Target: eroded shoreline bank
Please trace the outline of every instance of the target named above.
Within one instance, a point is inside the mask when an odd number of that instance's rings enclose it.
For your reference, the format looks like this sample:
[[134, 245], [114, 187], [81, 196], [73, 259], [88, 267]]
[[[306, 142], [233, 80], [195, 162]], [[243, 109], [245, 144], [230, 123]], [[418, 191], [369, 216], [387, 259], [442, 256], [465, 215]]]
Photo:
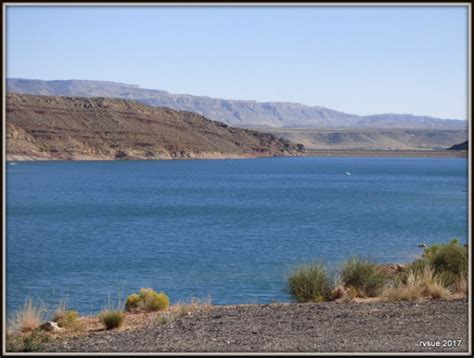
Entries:
[[468, 151], [358, 151], [336, 150], [322, 150], [320, 151], [308, 151], [304, 154], [291, 156], [260, 156], [250, 155], [246, 156], [238, 155], [229, 155], [224, 153], [189, 157], [165, 157], [158, 159], [140, 158], [140, 157], [124, 159], [118, 159], [113, 157], [101, 156], [79, 155], [71, 158], [61, 157], [32, 156], [30, 155], [15, 155], [7, 154], [6, 159], [7, 162], [37, 161], [103, 161], [126, 160], [140, 160], [147, 161], [152, 160], [156, 161], [163, 160], [219, 160], [242, 159], [274, 158], [315, 157], [395, 157], [434, 158], [438, 157], [443, 158], [468, 158]]

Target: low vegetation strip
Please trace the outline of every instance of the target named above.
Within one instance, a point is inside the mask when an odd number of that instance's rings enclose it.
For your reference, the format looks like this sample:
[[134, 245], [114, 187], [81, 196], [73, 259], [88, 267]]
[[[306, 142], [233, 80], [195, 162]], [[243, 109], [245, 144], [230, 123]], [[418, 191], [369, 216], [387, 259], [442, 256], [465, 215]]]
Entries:
[[342, 264], [340, 275], [335, 277], [330, 277], [327, 268], [321, 263], [317, 262], [297, 267], [290, 276], [288, 282], [289, 291], [297, 302], [319, 302], [329, 300], [350, 300], [354, 298], [374, 298], [379, 300], [392, 301], [426, 299], [449, 299], [457, 297], [466, 297], [468, 288], [468, 246], [462, 246], [456, 238], [447, 244], [435, 244], [425, 248], [421, 258], [408, 265], [398, 266], [394, 272], [388, 272], [385, 267], [367, 259], [355, 257], [349, 259]]
[[[27, 300], [23, 309], [18, 311], [7, 334], [7, 351], [78, 351], [82, 352], [135, 351], [330, 351], [375, 351], [383, 346], [382, 351], [424, 351], [439, 347], [457, 351], [467, 348], [468, 249], [455, 239], [448, 243], [425, 246], [422, 257], [407, 265], [380, 265], [367, 259], [352, 257], [339, 266], [339, 275], [332, 274], [321, 262], [298, 266], [288, 278], [288, 289], [296, 302], [306, 303], [223, 306], [212, 306], [210, 301], [170, 304], [168, 296], [163, 292], [159, 293], [150, 288], [142, 288], [139, 293], [132, 293], [123, 305], [107, 308], [96, 317], [80, 317], [77, 311], [68, 309], [64, 299], [54, 312], [52, 320], [41, 324], [47, 311], [45, 307], [34, 305], [32, 300]], [[448, 347], [433, 343], [433, 338], [440, 342], [447, 339], [453, 340]], [[335, 335], [340, 340], [326, 345], [328, 338]], [[443, 318], [433, 307], [451, 315]], [[394, 334], [396, 338], [405, 337], [406, 341], [393, 342]], [[373, 340], [385, 330], [386, 336], [380, 336], [381, 342]], [[388, 331], [385, 325], [394, 327], [396, 331]], [[327, 331], [320, 330], [326, 326]]]

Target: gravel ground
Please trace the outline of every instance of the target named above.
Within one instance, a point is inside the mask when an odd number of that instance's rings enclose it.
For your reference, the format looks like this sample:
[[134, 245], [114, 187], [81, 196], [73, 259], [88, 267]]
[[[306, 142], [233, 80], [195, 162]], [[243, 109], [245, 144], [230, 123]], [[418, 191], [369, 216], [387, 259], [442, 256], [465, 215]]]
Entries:
[[[100, 331], [89, 333], [86, 336], [56, 340], [46, 345], [44, 351], [53, 352], [425, 352], [434, 351], [441, 352], [468, 352], [468, 304], [466, 300], [432, 301], [420, 303], [411, 302], [393, 303], [340, 303], [300, 304], [237, 305], [215, 306], [207, 310], [200, 311], [165, 322], [158, 320], [152, 321], [145, 327], [123, 331]], [[451, 344], [447, 340], [455, 340], [456, 347], [421, 347], [420, 341], [437, 342]]]

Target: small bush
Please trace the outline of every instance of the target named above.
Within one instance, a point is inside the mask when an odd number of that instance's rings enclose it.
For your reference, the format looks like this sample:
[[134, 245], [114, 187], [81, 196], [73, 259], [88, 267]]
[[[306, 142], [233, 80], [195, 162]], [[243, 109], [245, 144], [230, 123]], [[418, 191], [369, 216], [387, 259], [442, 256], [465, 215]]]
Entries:
[[130, 312], [137, 311], [141, 309], [143, 305], [143, 302], [139, 294], [134, 293], [129, 296], [128, 297], [126, 302], [125, 309]]
[[23, 341], [21, 337], [17, 335], [9, 334], [7, 334], [5, 338], [6, 338], [5, 343], [5, 348], [6, 352], [18, 352], [23, 351]]
[[28, 352], [41, 351], [43, 347], [43, 344], [49, 341], [49, 336], [46, 334], [40, 329], [35, 329], [27, 336], [23, 339], [23, 350], [24, 352]]
[[325, 266], [320, 263], [312, 263], [314, 264], [303, 265], [296, 268], [289, 278], [288, 281], [289, 288], [292, 295], [298, 302], [320, 302], [325, 301], [330, 297], [331, 291], [328, 275]]
[[6, 335], [6, 344], [5, 348], [7, 352], [32, 352], [41, 351], [43, 348], [43, 344], [49, 341], [49, 336], [39, 328], [36, 328], [26, 335]]
[[139, 294], [134, 293], [129, 296], [128, 297], [125, 305], [125, 309], [130, 312], [134, 312], [143, 310], [152, 311], [163, 311], [168, 310], [169, 306], [169, 299], [167, 295], [163, 292], [158, 293], [150, 288], [141, 288]]
[[125, 318], [125, 315], [122, 311], [118, 310], [106, 310], [101, 313], [99, 317], [101, 321], [105, 326], [107, 330], [109, 330], [120, 327], [123, 323]]
[[149, 288], [142, 288], [139, 295], [141, 300], [143, 304], [144, 309], [152, 311], [163, 311], [168, 309], [169, 305], [169, 299], [167, 295], [163, 292], [157, 293], [153, 289]]
[[64, 327], [66, 328], [72, 326], [77, 321], [79, 317], [79, 313], [77, 311], [73, 310], [68, 310], [61, 314], [56, 314], [53, 320], [53, 321], [57, 322], [58, 326], [60, 327]]
[[358, 296], [362, 296], [373, 297], [378, 295], [383, 288], [387, 277], [377, 264], [368, 260], [357, 258], [352, 258], [344, 263], [341, 274], [341, 279], [345, 285], [354, 287], [358, 292]]

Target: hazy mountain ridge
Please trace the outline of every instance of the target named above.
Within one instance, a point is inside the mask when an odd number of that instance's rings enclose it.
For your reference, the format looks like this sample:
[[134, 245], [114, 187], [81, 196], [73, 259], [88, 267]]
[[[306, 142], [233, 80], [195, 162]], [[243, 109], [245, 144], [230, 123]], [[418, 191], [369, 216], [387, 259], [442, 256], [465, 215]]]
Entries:
[[455, 144], [459, 143], [466, 140], [468, 136], [467, 131], [453, 130], [413, 129], [318, 129], [306, 128], [302, 129], [296, 128], [268, 128], [255, 128], [258, 130], [271, 133], [280, 138], [286, 139], [294, 143], [300, 143], [304, 145], [307, 151], [330, 150], [361, 150], [366, 151], [381, 150], [385, 151], [394, 150], [444, 150]]
[[112, 82], [79, 80], [49, 81], [7, 78], [7, 92], [24, 93], [38, 95], [126, 98], [157, 107], [165, 107], [197, 113], [213, 120], [223, 122], [229, 125], [244, 127], [257, 126], [300, 128], [304, 127], [317, 128], [368, 128], [391, 129], [399, 128], [412, 129], [467, 130], [467, 122], [462, 120], [444, 119], [406, 114], [379, 114], [367, 116], [360, 116], [342, 112], [319, 106], [309, 106], [297, 103], [279, 102], [262, 102], [242, 100], [230, 100], [183, 94], [173, 94], [160, 90], [143, 89], [136, 85], [131, 85]]
[[121, 99], [48, 96], [39, 96], [20, 94], [8, 94], [6, 98], [7, 160], [30, 159], [177, 159], [200, 158], [234, 158], [299, 155], [304, 151], [304, 147], [276, 137], [270, 134], [245, 129], [229, 127], [222, 123], [210, 120], [198, 114], [165, 108], [155, 108], [131, 101]]

